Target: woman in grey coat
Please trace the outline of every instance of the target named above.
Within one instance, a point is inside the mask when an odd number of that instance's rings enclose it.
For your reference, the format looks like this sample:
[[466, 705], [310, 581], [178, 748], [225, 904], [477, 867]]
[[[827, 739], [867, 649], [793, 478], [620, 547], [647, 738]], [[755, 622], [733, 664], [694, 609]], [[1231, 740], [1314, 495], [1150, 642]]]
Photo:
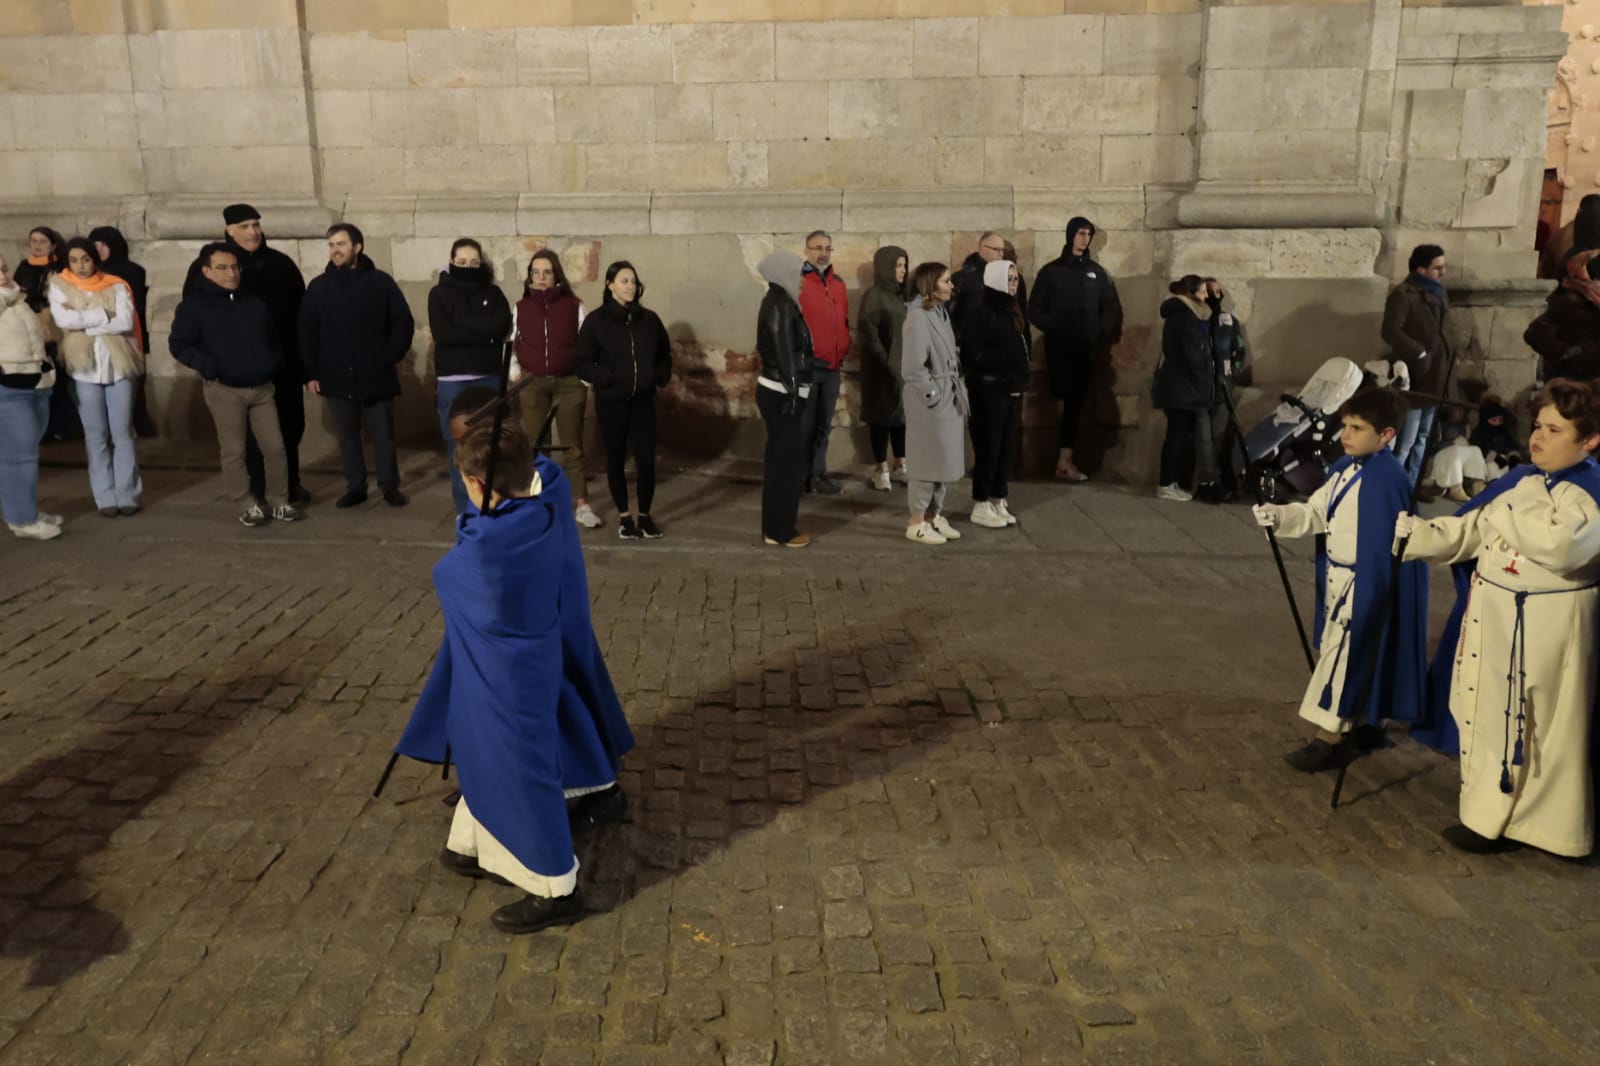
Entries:
[[909, 505], [907, 540], [928, 544], [942, 544], [961, 537], [942, 512], [947, 483], [965, 476], [965, 423], [970, 410], [948, 308], [954, 289], [948, 267], [940, 263], [925, 263], [918, 266], [912, 278], [916, 296], [909, 302], [902, 333], [902, 375], [907, 427], [906, 455]]

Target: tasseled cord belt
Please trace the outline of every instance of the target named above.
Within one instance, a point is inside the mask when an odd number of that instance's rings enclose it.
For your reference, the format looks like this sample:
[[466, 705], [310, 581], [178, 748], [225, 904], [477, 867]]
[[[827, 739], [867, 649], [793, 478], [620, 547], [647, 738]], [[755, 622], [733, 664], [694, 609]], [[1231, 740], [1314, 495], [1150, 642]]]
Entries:
[[[1342, 628], [1342, 634], [1336, 647], [1335, 656], [1325, 685], [1320, 695], [1318, 706], [1323, 710], [1331, 710], [1333, 699], [1333, 681], [1338, 675], [1340, 659], [1344, 657], [1350, 641], [1350, 628], [1347, 622]], [[1333, 625], [1355, 586], [1353, 577], [1334, 604], [1329, 614], [1327, 624]], [[1353, 565], [1338, 562], [1329, 557], [1326, 562], [1329, 567], [1354, 571]]]
[[[1515, 791], [1509, 767], [1524, 765], [1527, 699], [1526, 684], [1526, 636], [1525, 603], [1530, 596], [1576, 593], [1599, 587], [1600, 582], [1572, 588], [1531, 591], [1510, 589], [1478, 574], [1478, 579], [1484, 583], [1513, 594], [1515, 611], [1507, 678], [1508, 686], [1508, 699], [1504, 710], [1506, 729], [1503, 742], [1500, 792], [1509, 795]], [[1515, 704], [1515, 741], [1512, 747], [1512, 711]]]

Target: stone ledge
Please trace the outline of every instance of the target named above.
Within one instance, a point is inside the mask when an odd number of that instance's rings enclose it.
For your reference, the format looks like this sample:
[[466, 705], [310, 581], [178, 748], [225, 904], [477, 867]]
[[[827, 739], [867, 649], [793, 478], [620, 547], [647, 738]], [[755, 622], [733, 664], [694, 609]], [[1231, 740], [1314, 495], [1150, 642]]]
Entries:
[[[243, 197], [185, 197], [181, 198], [151, 198], [146, 213], [147, 237], [158, 240], [215, 239], [223, 232], [222, 209]], [[256, 197], [245, 200], [262, 213], [264, 227], [270, 236], [286, 239], [323, 237], [337, 216], [333, 208], [308, 200], [277, 201]]]
[[1013, 189], [1013, 227], [1020, 230], [1063, 230], [1068, 218], [1079, 215], [1090, 218], [1099, 229], [1140, 229], [1146, 226], [1146, 190], [1144, 186], [1084, 185]]
[[646, 234], [651, 232], [650, 220], [651, 198], [650, 193], [577, 193], [573, 194], [524, 194], [518, 198], [515, 219], [517, 233], [543, 235], [558, 234], [595, 236], [622, 234]]
[[1451, 305], [1483, 307], [1541, 306], [1556, 284], [1552, 279], [1528, 278], [1483, 279], [1462, 284], [1451, 283], [1447, 288]]
[[1210, 188], [1202, 186], [1178, 198], [1175, 214], [1178, 225], [1185, 228], [1242, 229], [1277, 228], [1366, 228], [1384, 225], [1383, 201], [1379, 193], [1342, 186], [1297, 185], [1282, 183], [1220, 183]]
[[936, 214], [943, 228], [958, 230], [981, 230], [998, 227], [1014, 215], [1013, 189], [1009, 186], [891, 189], [843, 189], [843, 218], [841, 227], [845, 232], [916, 231], [925, 226], [932, 214]]
[[808, 232], [815, 229], [838, 230], [843, 229], [843, 191], [838, 189], [757, 191], [753, 190], [658, 193], [651, 200], [648, 232], [661, 235], [684, 235], [708, 233], [761, 233]]

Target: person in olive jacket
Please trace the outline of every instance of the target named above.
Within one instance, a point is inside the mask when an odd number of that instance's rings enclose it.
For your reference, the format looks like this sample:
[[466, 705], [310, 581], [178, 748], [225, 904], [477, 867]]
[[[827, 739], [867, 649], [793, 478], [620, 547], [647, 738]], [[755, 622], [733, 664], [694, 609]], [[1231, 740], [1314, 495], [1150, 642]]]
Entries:
[[[656, 481], [656, 431], [655, 392], [671, 378], [671, 341], [659, 316], [641, 304], [645, 286], [630, 262], [617, 260], [607, 268], [602, 307], [585, 318], [579, 330], [575, 358], [576, 375], [594, 389], [595, 408], [607, 454], [607, 481], [619, 516], [619, 537], [626, 540], [659, 539], [663, 534], [650, 516]], [[634, 454], [639, 507], [631, 511], [625, 467], [630, 443]]]
[[340, 454], [348, 491], [335, 504], [344, 509], [367, 501], [367, 469], [363, 453], [363, 431], [373, 444], [377, 466], [377, 482], [386, 503], [397, 508], [410, 502], [400, 490], [392, 403], [401, 390], [396, 366], [408, 355], [414, 336], [414, 319], [397, 284], [365, 255], [362, 231], [348, 223], [338, 223], [328, 229], [329, 265], [308, 287], [299, 316], [300, 345], [310, 391], [324, 397], [338, 422]]
[[[266, 303], [241, 289], [242, 275], [238, 256], [223, 242], [205, 244], [198, 258], [200, 273], [177, 307], [168, 343], [173, 357], [202, 376], [204, 399], [216, 425], [222, 473], [238, 501], [249, 503], [238, 519], [248, 527], [264, 526], [270, 517], [280, 521], [296, 521], [302, 516], [289, 499], [288, 471], [275, 400], [276, 382], [284, 362], [281, 342]], [[264, 458], [265, 497], [255, 497], [245, 459], [247, 430], [257, 442]]]
[[856, 329], [860, 349], [861, 397], [862, 420], [867, 424], [876, 467], [870, 485], [877, 491], [891, 490], [890, 448], [892, 444], [896, 464], [895, 469], [904, 481], [906, 421], [900, 365], [902, 329], [910, 296], [908, 254], [898, 246], [883, 246], [874, 253], [874, 284], [863, 293], [858, 307]]
[[[1169, 286], [1170, 297], [1163, 302], [1159, 310], [1163, 319], [1162, 354], [1152, 380], [1152, 404], [1166, 413], [1167, 427], [1161, 451], [1158, 497], [1183, 502], [1199, 496], [1209, 502], [1217, 502], [1217, 456], [1212, 433], [1211, 408], [1219, 401], [1210, 326], [1211, 308], [1203, 301], [1206, 294], [1204, 282], [1198, 275], [1186, 275]], [[1199, 485], [1194, 495], [1182, 487], [1188, 464], [1193, 464]]]
[[437, 411], [448, 460], [453, 500], [457, 515], [465, 513], [471, 503], [455, 461], [455, 438], [450, 426], [449, 409], [458, 393], [475, 385], [498, 385], [505, 343], [510, 338], [512, 319], [509, 303], [494, 282], [492, 266], [484, 262], [481, 244], [470, 238], [460, 238], [452, 244], [449, 266], [440, 273], [440, 280], [428, 296], [429, 327], [434, 341]]
[[971, 522], [982, 527], [999, 529], [1018, 524], [1007, 503], [1008, 477], [1017, 443], [1018, 410], [1030, 376], [1030, 330], [1017, 295], [1020, 278], [1016, 265], [1003, 259], [984, 265], [982, 300], [969, 310], [962, 330], [965, 341], [961, 354], [966, 375], [971, 406], [969, 426], [974, 452]]
[[767, 428], [761, 514], [763, 543], [798, 548], [809, 545], [810, 537], [797, 529], [798, 506], [810, 454], [804, 434], [804, 419], [813, 376], [813, 342], [799, 303], [803, 261], [796, 253], [780, 250], [767, 255], [757, 269], [769, 286], [758, 311], [757, 348], [760, 364], [755, 401]]
[[1097, 230], [1087, 218], [1073, 217], [1066, 226], [1066, 243], [1061, 256], [1039, 270], [1032, 295], [1026, 303], [1029, 320], [1042, 331], [1052, 393], [1062, 402], [1056, 477], [1078, 483], [1088, 478], [1073, 462], [1082, 411], [1087, 397], [1097, 354], [1118, 339], [1123, 315], [1115, 285], [1109, 273], [1088, 255]]

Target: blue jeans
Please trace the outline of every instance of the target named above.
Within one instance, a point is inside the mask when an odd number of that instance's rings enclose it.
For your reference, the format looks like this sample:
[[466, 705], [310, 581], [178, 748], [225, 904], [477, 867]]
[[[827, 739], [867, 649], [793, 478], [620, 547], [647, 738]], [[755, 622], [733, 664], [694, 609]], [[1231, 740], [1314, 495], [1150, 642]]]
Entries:
[[[464, 514], [470, 503], [463, 481], [454, 461], [455, 443], [450, 429], [448, 412], [451, 404], [463, 390], [477, 386], [498, 387], [498, 380], [490, 375], [467, 379], [437, 381], [436, 404], [443, 439], [446, 446], [453, 501], [457, 515]], [[508, 418], [514, 413], [508, 411]]]
[[1427, 448], [1427, 443], [1438, 409], [1430, 407], [1418, 407], [1408, 411], [1395, 439], [1394, 453], [1404, 467], [1414, 486], [1418, 482]]
[[137, 464], [133, 423], [133, 413], [136, 394], [142, 387], [142, 377], [128, 377], [106, 386], [74, 381], [78, 411], [83, 424], [91, 488], [98, 509], [138, 506], [142, 492], [142, 484]]
[[31, 525], [38, 520], [37, 495], [40, 444], [48, 419], [52, 389], [14, 389], [0, 386], [0, 512], [9, 526]]

